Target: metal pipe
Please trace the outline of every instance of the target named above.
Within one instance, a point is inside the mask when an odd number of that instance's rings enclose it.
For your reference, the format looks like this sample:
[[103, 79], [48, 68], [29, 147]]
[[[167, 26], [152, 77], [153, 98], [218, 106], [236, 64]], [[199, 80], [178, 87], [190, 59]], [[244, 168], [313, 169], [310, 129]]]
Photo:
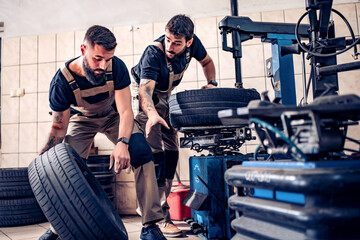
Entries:
[[243, 88], [242, 78], [241, 73], [241, 59], [239, 58], [235, 58], [235, 66], [236, 80], [235, 87], [239, 89]]
[[303, 105], [307, 105], [308, 104], [307, 99], [306, 81], [306, 73], [305, 60], [305, 56], [304, 52], [301, 52], [302, 58], [302, 69], [303, 85]]
[[[238, 88], [243, 88], [242, 78], [241, 73], [241, 59], [242, 55], [241, 46], [241, 40], [237, 30], [232, 30], [232, 42], [234, 50], [233, 53], [233, 57], [235, 61], [235, 68], [236, 80], [235, 87]], [[231, 12], [232, 16], [238, 16], [238, 4], [237, 0], [231, 0]]]
[[348, 63], [335, 65], [320, 67], [316, 67], [317, 75], [319, 75], [321, 76], [334, 74], [338, 72], [342, 72], [352, 70], [360, 69], [360, 62], [359, 61]]
[[231, 0], [231, 12], [232, 16], [238, 16], [238, 5], [237, 0]]

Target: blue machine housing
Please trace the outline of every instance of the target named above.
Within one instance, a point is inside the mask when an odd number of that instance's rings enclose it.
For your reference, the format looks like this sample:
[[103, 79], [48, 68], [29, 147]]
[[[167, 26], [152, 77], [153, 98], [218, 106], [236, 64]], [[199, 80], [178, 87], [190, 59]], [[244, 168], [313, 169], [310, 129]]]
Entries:
[[247, 161], [240, 165], [228, 169], [225, 174], [225, 179], [228, 184], [239, 189], [248, 189], [249, 194], [242, 195], [240, 191], [230, 197], [228, 202], [231, 209], [237, 212], [236, 218], [232, 220], [232, 228], [237, 232], [234, 238], [239, 239], [359, 239], [360, 233], [358, 226], [360, 219], [360, 193], [360, 162], [358, 156], [353, 159], [333, 161], [321, 160], [314, 162], [298, 162], [287, 160], [278, 160], [273, 162], [265, 161]]
[[234, 194], [234, 191], [229, 188], [224, 179], [224, 174], [231, 160], [232, 165], [239, 164], [244, 160], [239, 159], [239, 156], [202, 156], [198, 157], [190, 157], [189, 161], [190, 165], [190, 188], [191, 192], [198, 193], [206, 195], [206, 197], [201, 199], [202, 201], [197, 208], [199, 210], [192, 209], [192, 217], [194, 221], [202, 225], [205, 231], [201, 236], [206, 239], [230, 239], [234, 233], [231, 230], [230, 223], [232, 218], [233, 212], [231, 213], [227, 203], [230, 195]]
[[[240, 165], [244, 161], [253, 159], [253, 154], [249, 155], [215, 156], [206, 156], [190, 157], [189, 161], [190, 175], [190, 190], [189, 194], [184, 201], [186, 205], [192, 208], [192, 218], [204, 228], [205, 232], [199, 235], [205, 239], [231, 239], [235, 232], [230, 227], [231, 220], [235, 218], [235, 212], [228, 207], [228, 200], [235, 192], [235, 188], [230, 186], [225, 182], [224, 177], [225, 171], [235, 165]], [[259, 155], [258, 159], [266, 159], [264, 155]]]

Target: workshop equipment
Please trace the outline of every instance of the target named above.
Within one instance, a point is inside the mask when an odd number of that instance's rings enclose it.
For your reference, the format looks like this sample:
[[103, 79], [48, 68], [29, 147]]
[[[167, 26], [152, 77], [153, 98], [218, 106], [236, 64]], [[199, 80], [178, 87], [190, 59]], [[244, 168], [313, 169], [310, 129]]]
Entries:
[[[241, 76], [241, 65], [240, 60], [242, 56], [241, 43], [259, 36], [263, 42], [270, 42], [272, 45], [272, 55], [270, 67], [270, 71], [274, 80], [275, 101], [287, 105], [296, 105], [294, 73], [293, 68], [293, 60], [291, 54], [307, 53], [310, 60], [311, 67], [310, 78], [307, 88], [307, 93], [312, 81], [314, 99], [319, 96], [337, 93], [338, 89], [338, 81], [337, 72], [348, 71], [360, 68], [360, 61], [337, 65], [336, 56], [354, 47], [354, 58], [357, 59], [358, 52], [356, 46], [360, 41], [359, 37], [356, 39], [353, 31], [350, 25], [344, 16], [339, 12], [332, 8], [332, 0], [306, 0], [306, 11], [300, 18], [297, 24], [278, 23], [256, 22], [251, 21], [248, 17], [239, 17], [236, 15], [228, 16], [219, 22], [219, 26], [222, 36], [222, 46], [223, 50], [232, 52], [235, 61], [236, 83], [235, 85], [238, 89], [243, 87]], [[335, 37], [335, 31], [334, 22], [330, 20], [330, 12], [337, 14], [345, 23], [348, 28], [352, 39], [347, 39], [344, 37]], [[300, 24], [303, 18], [308, 15], [309, 19], [310, 25], [306, 25]], [[237, 13], [237, 1], [231, 0], [231, 7], [236, 9], [231, 11]], [[228, 47], [227, 34], [232, 34], [232, 47]], [[301, 42], [302, 39], [309, 39], [309, 45]], [[317, 18], [317, 11], [319, 11], [319, 21]]]
[[[227, 204], [229, 197], [234, 194], [234, 188], [228, 186], [224, 180], [224, 175], [225, 171], [233, 166], [241, 164], [243, 161], [247, 161], [253, 159], [253, 154], [249, 155], [239, 155], [217, 156], [198, 156], [190, 157], [189, 161], [190, 175], [190, 191], [184, 200], [184, 204], [191, 207], [191, 220], [200, 225], [202, 229], [196, 228], [198, 233], [206, 239], [229, 239], [233, 236], [234, 232], [230, 227], [231, 220], [235, 218], [234, 213], [228, 206]], [[267, 155], [259, 155], [259, 159], [267, 159]]]
[[223, 177], [226, 169], [228, 161], [236, 161], [241, 162], [237, 156], [201, 156], [197, 157], [190, 157], [189, 161], [190, 175], [190, 192], [184, 201], [184, 204], [192, 208], [192, 217], [194, 221], [201, 225], [203, 229], [203, 233], [200, 233], [207, 239], [230, 239], [232, 235], [230, 224], [231, 214], [227, 205], [227, 201], [230, 195], [232, 190], [227, 187]]
[[[248, 161], [233, 167], [225, 173], [226, 182], [237, 189], [236, 194], [229, 199], [229, 207], [236, 211], [236, 218], [231, 222], [232, 227], [237, 233], [233, 239], [358, 239], [360, 235], [358, 224], [360, 217], [359, 189], [360, 183], [360, 158], [356, 155], [346, 155], [344, 151], [359, 153], [359, 150], [344, 148], [345, 139], [360, 144], [358, 140], [347, 137], [348, 126], [358, 125], [360, 118], [360, 97], [354, 94], [337, 95], [338, 85], [337, 72], [358, 69], [360, 64], [349, 63], [340, 66], [336, 64], [336, 55], [354, 47], [354, 56], [357, 55], [356, 45], [360, 39], [355, 39], [352, 30], [347, 21], [340, 13], [332, 8], [332, 0], [306, 0], [306, 13], [300, 17], [295, 29], [295, 36], [299, 50], [292, 53], [306, 52], [310, 60], [312, 69], [307, 91], [312, 83], [314, 98], [312, 103], [296, 107], [271, 102], [267, 99], [260, 101], [256, 100], [249, 103], [248, 107], [221, 111], [218, 116], [227, 123], [236, 125], [241, 120], [248, 119], [250, 124], [256, 131], [261, 143], [260, 147], [269, 154], [285, 154], [289, 158], [281, 160], [275, 157], [273, 162], [255, 161]], [[347, 24], [353, 38], [349, 41], [342, 37], [335, 38], [333, 22], [329, 21], [331, 12], [338, 14]], [[299, 24], [307, 14], [309, 18], [309, 44], [305, 44], [300, 41]], [[256, 161], [257, 149], [253, 154]], [[316, 18], [319, 11], [319, 20]]]
[[[248, 17], [237, 17], [237, 0], [231, 0], [232, 16], [225, 17], [219, 24], [222, 36], [223, 50], [232, 52], [235, 62], [236, 88], [243, 88], [241, 77], [241, 43], [256, 37], [272, 44], [272, 58], [267, 61], [268, 65], [267, 74], [274, 78], [275, 99], [271, 102], [266, 93], [262, 94], [262, 100], [251, 100], [247, 107], [234, 109], [230, 107], [219, 112], [218, 116], [223, 125], [207, 126], [177, 126], [184, 135], [180, 140], [180, 147], [188, 147], [198, 152], [208, 149], [213, 156], [190, 157], [190, 191], [184, 202], [192, 208], [192, 219], [186, 219], [204, 239], [286, 239], [298, 239], [359, 238], [360, 234], [356, 225], [359, 221], [360, 213], [359, 177], [360, 165], [359, 157], [344, 154], [345, 150], [359, 154], [359, 149], [344, 149], [345, 139], [360, 145], [360, 140], [347, 137], [347, 130], [349, 126], [358, 124], [360, 119], [360, 98], [354, 94], [338, 95], [338, 81], [337, 72], [360, 69], [360, 62], [337, 65], [336, 56], [354, 47], [354, 58], [358, 55], [356, 47], [360, 40], [355, 38], [353, 31], [344, 16], [332, 8], [332, 0], [306, 0], [306, 11], [296, 24], [253, 22]], [[304, 101], [296, 107], [295, 86], [292, 55], [300, 53], [310, 59], [311, 69], [309, 81], [304, 81]], [[330, 19], [330, 12], [337, 14], [347, 25], [352, 39], [335, 37], [334, 24]], [[239, 154], [239, 149], [245, 142], [254, 139], [250, 128], [255, 130], [261, 143], [251, 156]], [[314, 101], [307, 105], [307, 97], [312, 85]], [[232, 47], [228, 47], [227, 38], [228, 33], [232, 33]], [[309, 25], [301, 25], [302, 20], [305, 16], [309, 17]], [[228, 166], [230, 159], [234, 161], [233, 167]], [[228, 186], [223, 180], [225, 170]], [[260, 153], [267, 153], [264, 158]], [[302, 41], [308, 39], [308, 44]]]
[[[241, 43], [259, 36], [263, 42], [268, 42], [272, 44], [271, 72], [273, 73], [276, 101], [288, 105], [296, 105], [295, 79], [294, 76], [293, 59], [292, 55], [281, 55], [281, 46], [291, 46], [296, 39], [295, 32], [295, 24], [263, 22], [255, 22], [247, 17], [240, 17], [232, 15], [234, 16], [227, 16], [219, 22], [219, 26], [222, 36], [222, 46], [223, 50], [232, 52], [235, 62], [236, 78], [236, 82], [235, 86], [238, 88], [243, 88], [241, 77], [241, 65], [240, 60], [242, 56]], [[298, 34], [304, 37], [308, 37], [307, 25], [300, 25], [299, 28]], [[232, 48], [228, 46], [227, 34], [231, 34], [233, 39], [232, 44]], [[237, 2], [232, 0], [232, 7]]]
[[229, 198], [229, 207], [237, 212], [236, 218], [232, 222], [232, 228], [236, 230], [239, 239], [358, 239], [360, 235], [358, 224], [360, 220], [360, 157], [349, 160], [341, 161], [326, 161], [308, 162], [280, 161], [271, 162], [257, 161], [244, 162], [241, 166], [234, 166], [225, 173], [226, 182], [230, 185], [238, 188], [237, 194]]

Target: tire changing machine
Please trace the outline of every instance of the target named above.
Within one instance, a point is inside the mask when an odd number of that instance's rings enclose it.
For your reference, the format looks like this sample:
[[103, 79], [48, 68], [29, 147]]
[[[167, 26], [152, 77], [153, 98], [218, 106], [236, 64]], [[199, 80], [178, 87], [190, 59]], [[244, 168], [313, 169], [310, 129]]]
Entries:
[[[242, 55], [241, 50], [241, 42], [257, 37], [272, 44], [272, 56], [268, 76], [274, 76], [275, 99], [271, 103], [265, 94], [262, 101], [253, 101], [245, 108], [224, 110], [218, 113], [223, 126], [186, 127], [178, 129], [185, 134], [180, 141], [180, 147], [189, 147], [195, 151], [209, 150], [213, 155], [190, 158], [190, 192], [183, 202], [192, 208], [192, 219], [186, 221], [191, 224], [194, 232], [207, 239], [321, 239], [356, 238], [360, 236], [360, 232], [356, 226], [360, 219], [360, 197], [357, 193], [360, 187], [360, 167], [359, 150], [355, 150], [353, 155], [343, 154], [345, 138], [360, 145], [360, 141], [346, 137], [348, 126], [358, 124], [360, 117], [360, 98], [355, 95], [337, 96], [338, 85], [337, 72], [352, 70], [360, 68], [360, 62], [336, 65], [336, 51], [354, 47], [354, 55], [357, 55], [356, 45], [360, 40], [356, 39], [335, 38], [333, 22], [329, 21], [331, 11], [338, 13], [332, 6], [332, 0], [306, 0], [306, 12], [296, 25], [287, 24], [252, 22], [249, 18], [237, 17], [237, 1], [231, 0], [232, 16], [224, 18], [219, 24], [223, 38], [223, 50], [232, 52], [235, 60], [236, 88], [242, 88], [240, 59]], [[304, 106], [296, 107], [295, 87], [292, 56], [295, 53], [308, 53], [312, 69], [311, 74], [314, 102], [308, 105], [306, 100], [308, 91], [304, 90]], [[235, 154], [239, 147], [246, 141], [253, 139], [246, 125], [241, 124], [245, 118], [256, 132], [262, 144], [252, 155]], [[213, 137], [225, 129], [232, 129], [232, 137]], [[238, 144], [226, 146], [231, 150], [221, 146], [231, 138]], [[232, 48], [227, 46], [227, 33], [232, 33]], [[310, 25], [300, 25], [301, 20], [308, 14]], [[309, 45], [299, 42], [300, 37], [309, 38]], [[259, 149], [265, 150], [265, 155], [258, 154]], [[319, 20], [316, 13], [320, 11]]]
[[[190, 175], [190, 191], [182, 203], [192, 208], [192, 219], [185, 219], [191, 226], [192, 231], [205, 239], [230, 239], [235, 235], [235, 231], [231, 228], [231, 220], [235, 219], [235, 211], [228, 207], [229, 197], [235, 194], [236, 188], [227, 184], [224, 179], [225, 172], [233, 166], [242, 164], [242, 162], [254, 160], [253, 154], [244, 155], [239, 153], [239, 148], [247, 141], [255, 139], [250, 128], [243, 121], [237, 122], [232, 119], [229, 123], [226, 118], [221, 120], [224, 124], [220, 126], [200, 126], [179, 128], [180, 132], [184, 133], [184, 137], [180, 139], [180, 148], [190, 148], [198, 152], [205, 150], [210, 152], [209, 156], [190, 157], [189, 161]], [[247, 17], [225, 17], [219, 24], [223, 38], [223, 50], [232, 52], [235, 60], [236, 80], [236, 88], [242, 88], [240, 67], [241, 49], [241, 42], [260, 36], [264, 42], [272, 43], [273, 55], [270, 63], [280, 74], [276, 74], [274, 81], [279, 82], [288, 79], [280, 84], [284, 87], [276, 92], [276, 97], [280, 102], [281, 94], [286, 95], [282, 98], [285, 104], [295, 104], [295, 85], [292, 55], [280, 56], [280, 49], [281, 45], [290, 45], [295, 38], [295, 24], [253, 22]], [[232, 32], [233, 47], [229, 49], [226, 34]], [[231, 1], [233, 16], [237, 16], [237, 1]], [[301, 36], [307, 36], [306, 25], [300, 25]], [[256, 158], [265, 160], [269, 158], [269, 154], [259, 154]]]

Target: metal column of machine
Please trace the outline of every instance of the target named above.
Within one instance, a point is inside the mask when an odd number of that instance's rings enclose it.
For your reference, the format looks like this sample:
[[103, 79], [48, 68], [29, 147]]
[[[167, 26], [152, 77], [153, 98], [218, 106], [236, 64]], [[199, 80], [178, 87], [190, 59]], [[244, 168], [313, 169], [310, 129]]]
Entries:
[[272, 63], [271, 65], [272, 69], [275, 94], [275, 101], [280, 102], [285, 105], [296, 105], [296, 98], [295, 79], [294, 74], [293, 59], [292, 55], [282, 55], [281, 50], [282, 46], [291, 46], [295, 39], [295, 35], [287, 34], [273, 34], [269, 33], [264, 41], [271, 42], [272, 46]]
[[[243, 88], [242, 78], [241, 73], [241, 61], [242, 53], [240, 35], [236, 33], [235, 33], [233, 34], [232, 35], [232, 40], [233, 48], [232, 53], [233, 51], [233, 56], [235, 63], [235, 72], [236, 80], [235, 87], [238, 88]], [[237, 0], [231, 0], [231, 15], [234, 16], [238, 16], [238, 7]]]
[[[293, 65], [293, 59], [292, 55], [281, 55], [281, 47], [291, 45], [296, 41], [295, 32], [295, 24], [261, 22], [253, 22], [249, 17], [242, 17], [228, 16], [219, 22], [219, 28], [221, 29], [222, 39], [222, 46], [223, 50], [232, 52], [235, 60], [236, 78], [236, 87], [242, 86], [241, 77], [241, 68], [240, 64], [241, 52], [241, 43], [256, 37], [261, 38], [263, 42], [270, 42], [272, 45], [272, 64], [275, 86], [275, 96], [278, 102], [288, 105], [296, 105], [296, 100], [295, 85]], [[303, 37], [308, 37], [308, 25], [299, 25], [299, 34]], [[227, 36], [231, 32], [233, 40], [232, 47], [228, 47]], [[237, 42], [233, 41], [238, 38]]]

